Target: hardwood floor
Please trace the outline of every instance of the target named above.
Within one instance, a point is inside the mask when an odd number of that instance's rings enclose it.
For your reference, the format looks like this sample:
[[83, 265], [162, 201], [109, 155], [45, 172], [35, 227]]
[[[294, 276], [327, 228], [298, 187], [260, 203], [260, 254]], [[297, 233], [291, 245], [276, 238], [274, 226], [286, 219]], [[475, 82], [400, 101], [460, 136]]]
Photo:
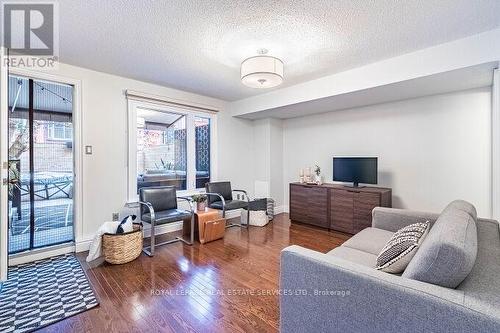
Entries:
[[326, 252], [346, 241], [349, 235], [297, 224], [290, 224], [287, 214], [280, 214], [266, 227], [252, 227], [248, 230], [236, 227], [227, 229], [225, 239], [201, 245], [189, 246], [179, 242], [157, 248], [154, 259], [142, 254], [136, 261], [123, 265], [110, 265], [105, 263], [89, 266], [85, 261], [86, 253], [77, 254], [100, 301], [100, 306], [42, 329], [43, 332], [242, 332], [275, 332], [279, 330], [278, 288], [280, 251], [288, 245], [296, 244], [322, 252]]

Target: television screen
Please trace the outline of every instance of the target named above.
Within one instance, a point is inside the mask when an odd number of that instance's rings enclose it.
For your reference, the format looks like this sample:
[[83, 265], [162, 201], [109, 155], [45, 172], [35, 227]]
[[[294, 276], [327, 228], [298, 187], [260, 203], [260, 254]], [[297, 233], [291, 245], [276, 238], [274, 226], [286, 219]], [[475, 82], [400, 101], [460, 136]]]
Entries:
[[377, 157], [333, 157], [333, 180], [341, 182], [352, 182], [356, 187], [358, 183], [377, 184]]

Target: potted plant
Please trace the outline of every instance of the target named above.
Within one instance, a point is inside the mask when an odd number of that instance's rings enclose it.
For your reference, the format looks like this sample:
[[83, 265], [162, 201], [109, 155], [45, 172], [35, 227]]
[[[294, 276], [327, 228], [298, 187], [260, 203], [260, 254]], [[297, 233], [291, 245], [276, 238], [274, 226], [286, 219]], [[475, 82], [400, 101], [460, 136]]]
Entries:
[[314, 173], [315, 175], [315, 182], [319, 185], [321, 185], [322, 184], [321, 169], [318, 165], [315, 165]]
[[193, 201], [196, 202], [197, 211], [203, 211], [207, 208], [206, 207], [207, 196], [203, 194], [196, 194], [198, 195], [193, 195], [192, 198]]

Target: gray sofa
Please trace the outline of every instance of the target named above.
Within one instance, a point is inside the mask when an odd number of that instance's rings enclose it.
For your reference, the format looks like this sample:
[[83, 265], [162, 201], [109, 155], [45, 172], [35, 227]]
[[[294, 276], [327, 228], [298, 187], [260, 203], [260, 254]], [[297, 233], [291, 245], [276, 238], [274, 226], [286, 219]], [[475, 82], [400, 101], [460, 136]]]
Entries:
[[[372, 215], [372, 227], [363, 230], [340, 246], [325, 254], [297, 246], [291, 246], [284, 249], [281, 254], [280, 299], [280, 327], [282, 332], [500, 332], [500, 236], [498, 221], [477, 218], [475, 207], [463, 201], [455, 201], [446, 207], [440, 215], [436, 214], [386, 208], [374, 208]], [[394, 232], [407, 224], [430, 221], [432, 225], [430, 231], [406, 269], [401, 275], [390, 274], [375, 269], [377, 255]]]

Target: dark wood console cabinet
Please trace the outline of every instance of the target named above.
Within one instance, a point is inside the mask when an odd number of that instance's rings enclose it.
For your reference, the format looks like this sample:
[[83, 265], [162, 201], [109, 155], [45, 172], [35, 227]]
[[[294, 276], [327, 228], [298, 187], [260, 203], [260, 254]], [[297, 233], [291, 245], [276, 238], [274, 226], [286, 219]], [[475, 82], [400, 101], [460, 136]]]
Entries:
[[392, 190], [388, 188], [372, 187], [367, 187], [351, 188], [340, 185], [331, 184], [317, 185], [312, 185], [297, 183], [290, 183], [290, 196], [289, 200], [290, 208], [290, 220], [313, 225], [344, 232], [354, 234], [371, 225], [371, 210], [376, 207], [391, 207], [392, 203]]

